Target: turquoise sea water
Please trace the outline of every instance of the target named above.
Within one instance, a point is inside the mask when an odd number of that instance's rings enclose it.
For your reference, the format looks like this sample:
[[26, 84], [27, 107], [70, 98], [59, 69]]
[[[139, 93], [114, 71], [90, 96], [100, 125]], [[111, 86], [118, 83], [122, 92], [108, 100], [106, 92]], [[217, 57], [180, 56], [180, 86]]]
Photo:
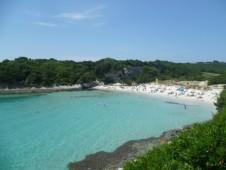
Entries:
[[146, 138], [152, 136], [158, 136], [164, 131], [175, 128], [180, 128], [184, 125], [210, 119], [214, 110], [213, 106], [203, 105], [197, 105], [187, 106], [186, 110], [180, 105], [165, 103], [166, 99], [133, 94], [114, 92], [92, 91], [76, 91], [72, 92], [61, 92], [45, 94], [5, 95], [0, 96], [0, 169], [5, 170], [62, 170], [66, 169], [69, 162], [83, 159], [87, 155], [101, 150], [108, 151], [112, 151], [128, 140]]

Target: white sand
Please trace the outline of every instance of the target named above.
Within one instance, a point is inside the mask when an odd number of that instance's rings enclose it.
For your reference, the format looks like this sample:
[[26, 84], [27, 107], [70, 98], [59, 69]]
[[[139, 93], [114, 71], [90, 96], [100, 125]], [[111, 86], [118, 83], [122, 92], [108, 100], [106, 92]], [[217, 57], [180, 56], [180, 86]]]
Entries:
[[128, 86], [117, 83], [118, 84], [108, 85], [100, 85], [95, 87], [94, 89], [103, 90], [118, 91], [127, 92], [131, 92], [155, 96], [166, 97], [169, 99], [186, 103], [191, 103], [196, 104], [200, 102], [203, 103], [213, 104], [216, 103], [218, 97], [223, 89], [223, 86], [209, 86], [209, 90], [205, 90], [193, 89], [175, 85], [168, 86], [166, 85], [152, 83], [146, 84], [142, 84], [135, 86]]

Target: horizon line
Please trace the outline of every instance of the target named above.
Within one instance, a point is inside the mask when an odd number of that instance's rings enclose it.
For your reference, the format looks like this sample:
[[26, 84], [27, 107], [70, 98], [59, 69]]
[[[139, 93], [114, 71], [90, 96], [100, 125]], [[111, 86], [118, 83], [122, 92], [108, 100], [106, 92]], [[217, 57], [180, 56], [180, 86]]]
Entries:
[[226, 61], [218, 60], [206, 60], [188, 61], [176, 61], [170, 60], [158, 59], [156, 58], [151, 60], [135, 58], [128, 58], [110, 57], [101, 57], [89, 58], [88, 56], [88, 59], [78, 59], [80, 58], [75, 59], [71, 59], [67, 58], [63, 59], [64, 58], [50, 57], [35, 57], [21, 56], [17, 56], [19, 57], [10, 58], [6, 58], [0, 59], [0, 62], [3, 62], [5, 60], [13, 61], [19, 58], [23, 58], [22, 57], [33, 60], [51, 60], [51, 59], [59, 61], [67, 61], [82, 62], [86, 62], [88, 61], [95, 62], [106, 59], [111, 59], [119, 61], [136, 60], [144, 62], [151, 62], [160, 61], [176, 63], [198, 63], [202, 62], [206, 63], [211, 62], [215, 62], [226, 63]]

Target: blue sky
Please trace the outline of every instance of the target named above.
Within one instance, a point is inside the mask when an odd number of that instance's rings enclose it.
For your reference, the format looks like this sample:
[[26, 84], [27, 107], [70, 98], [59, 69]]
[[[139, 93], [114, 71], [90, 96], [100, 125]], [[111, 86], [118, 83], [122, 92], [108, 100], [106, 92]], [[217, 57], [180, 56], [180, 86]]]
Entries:
[[95, 60], [106, 57], [112, 57], [118, 59], [130, 59], [153, 60], [157, 59], [183, 62], [206, 61], [217, 60], [226, 61], [226, 0], [0, 0], [0, 61], [6, 58], [11, 59], [21, 56], [27, 56], [33, 58], [50, 58], [80, 60]]

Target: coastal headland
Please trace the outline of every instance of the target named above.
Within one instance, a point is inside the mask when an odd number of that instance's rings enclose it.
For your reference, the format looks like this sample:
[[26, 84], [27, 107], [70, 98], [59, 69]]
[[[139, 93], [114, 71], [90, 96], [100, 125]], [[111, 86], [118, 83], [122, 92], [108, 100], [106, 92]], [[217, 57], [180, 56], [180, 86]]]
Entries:
[[151, 137], [146, 139], [134, 140], [129, 141], [125, 143], [120, 146], [115, 150], [112, 152], [106, 152], [102, 151], [89, 155], [87, 155], [85, 159], [77, 162], [69, 163], [67, 167], [71, 170], [88, 170], [86, 169], [93, 170], [121, 170], [123, 166], [127, 161], [135, 159], [138, 156], [145, 154], [145, 153], [153, 148], [166, 143], [170, 142], [171, 139], [177, 136], [183, 131], [191, 128], [193, 126], [187, 125], [189, 126], [186, 126], [182, 129], [175, 129], [164, 132], [163, 132], [161, 136], [157, 137]]

